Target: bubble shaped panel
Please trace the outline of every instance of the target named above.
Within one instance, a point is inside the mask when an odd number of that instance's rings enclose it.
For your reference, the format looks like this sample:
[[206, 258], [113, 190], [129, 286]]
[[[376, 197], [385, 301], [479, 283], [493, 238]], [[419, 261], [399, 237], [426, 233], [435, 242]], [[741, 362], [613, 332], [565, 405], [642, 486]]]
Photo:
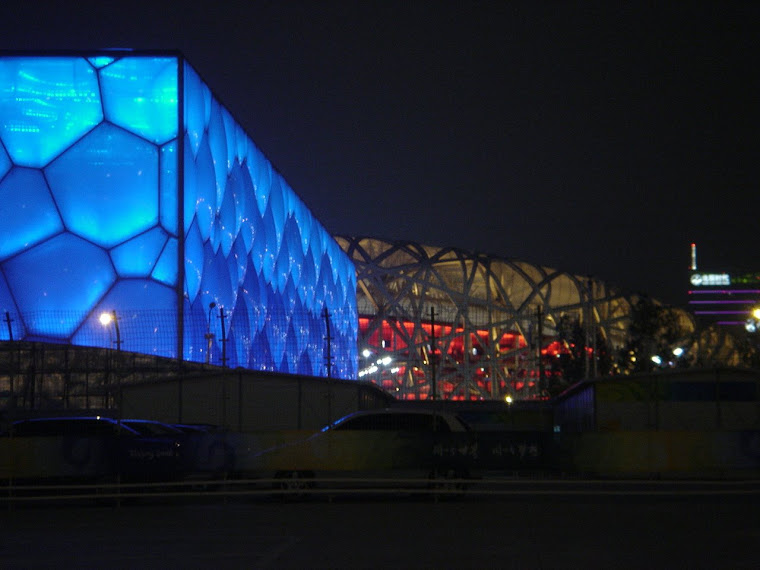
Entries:
[[42, 173], [37, 169], [15, 168], [0, 183], [0, 219], [3, 225], [3, 233], [0, 242], [0, 259], [8, 257], [24, 250], [63, 230], [62, 223]]
[[12, 294], [21, 310], [29, 313], [40, 312], [59, 313], [69, 315], [51, 329], [50, 322], [30, 320], [26, 324], [30, 334], [53, 336], [66, 339], [72, 334], [85, 314], [115, 282], [116, 275], [108, 255], [101, 248], [70, 234], [62, 234], [24, 252], [6, 262], [4, 268]]
[[103, 119], [97, 76], [94, 68], [84, 58], [62, 57], [36, 57], [30, 58], [0, 57], [0, 136], [13, 162], [18, 166], [43, 167], [71, 144]]
[[66, 227], [75, 233], [105, 247], [114, 246], [158, 223], [158, 149], [153, 145], [110, 124], [103, 124], [96, 129], [50, 165], [46, 170], [52, 192], [58, 204]]
[[0, 146], [0, 179], [2, 179], [5, 175], [11, 168], [12, 164], [9, 158], [1, 144]]
[[178, 105], [177, 76], [177, 59], [172, 57], [146, 57], [126, 57], [102, 69], [100, 73], [106, 119], [157, 144], [162, 144], [177, 137]]
[[154, 228], [116, 247], [111, 250], [111, 257], [119, 277], [149, 277], [167, 241], [167, 234], [161, 228]]

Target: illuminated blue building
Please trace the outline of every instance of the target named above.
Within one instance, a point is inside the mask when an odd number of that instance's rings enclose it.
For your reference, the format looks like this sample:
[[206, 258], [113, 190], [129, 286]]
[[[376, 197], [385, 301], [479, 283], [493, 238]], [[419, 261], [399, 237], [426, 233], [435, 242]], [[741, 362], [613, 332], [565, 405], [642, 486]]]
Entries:
[[[81, 54], [0, 55], [0, 310], [6, 323], [0, 337], [91, 346], [114, 346], [123, 350], [254, 369], [323, 376], [329, 371], [334, 378], [357, 378], [356, 273], [350, 260], [180, 54], [119, 51]], [[97, 318], [103, 311], [117, 314], [117, 326], [103, 326]]]

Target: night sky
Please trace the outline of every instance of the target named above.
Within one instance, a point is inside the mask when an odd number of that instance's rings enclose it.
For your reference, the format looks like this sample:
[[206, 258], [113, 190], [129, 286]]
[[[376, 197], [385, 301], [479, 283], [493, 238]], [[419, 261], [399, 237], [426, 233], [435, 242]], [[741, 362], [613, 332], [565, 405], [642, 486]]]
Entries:
[[697, 242], [700, 270], [760, 271], [757, 249], [760, 214], [758, 129], [760, 125], [760, 3], [713, 2], [635, 3], [601, 2], [249, 2], [111, 2], [107, 1], [47, 2], [5, 0], [0, 6], [0, 49], [168, 48], [181, 50], [260, 148], [331, 233], [411, 240], [430, 245], [459, 247], [587, 275], [675, 304], [684, 304], [690, 242]]

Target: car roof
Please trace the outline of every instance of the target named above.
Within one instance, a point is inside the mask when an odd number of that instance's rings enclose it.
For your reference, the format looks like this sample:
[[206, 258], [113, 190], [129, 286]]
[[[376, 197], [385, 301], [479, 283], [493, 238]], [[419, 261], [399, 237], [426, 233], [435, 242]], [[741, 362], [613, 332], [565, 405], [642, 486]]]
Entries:
[[[100, 424], [106, 424], [111, 425], [115, 428], [134, 435], [139, 435], [136, 431], [128, 426], [121, 424], [113, 418], [102, 416], [53, 416], [55, 417], [30, 418], [19, 420], [13, 422], [13, 431], [16, 432], [20, 428], [27, 426], [47, 424], [56, 424], [60, 426], [64, 424], [72, 424], [81, 423], [85, 425], [94, 425], [90, 422], [96, 422]], [[56, 435], [52, 431], [50, 435]]]
[[357, 417], [375, 415], [398, 415], [402, 414], [411, 415], [426, 415], [430, 416], [434, 415], [443, 418], [451, 426], [456, 428], [460, 426], [463, 431], [470, 431], [470, 426], [461, 418], [457, 414], [425, 408], [381, 408], [379, 409], [355, 411], [344, 416], [332, 423], [332, 426], [324, 426], [323, 431], [331, 427], [335, 427], [349, 420]]

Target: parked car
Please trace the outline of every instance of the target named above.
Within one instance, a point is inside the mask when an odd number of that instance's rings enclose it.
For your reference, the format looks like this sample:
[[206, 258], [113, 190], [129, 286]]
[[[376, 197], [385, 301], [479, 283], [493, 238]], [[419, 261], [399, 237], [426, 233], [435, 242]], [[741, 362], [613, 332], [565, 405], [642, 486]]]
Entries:
[[12, 446], [14, 454], [14, 479], [51, 479], [102, 480], [118, 477], [125, 481], [168, 480], [181, 476], [181, 461], [182, 441], [174, 434], [142, 433], [122, 421], [102, 416], [86, 417], [54, 417], [20, 420], [12, 423], [10, 437], [17, 445]]
[[314, 478], [345, 477], [372, 479], [394, 479], [421, 478], [428, 482], [433, 479], [465, 479], [471, 476], [471, 460], [477, 452], [469, 427], [457, 415], [425, 409], [388, 409], [354, 412], [325, 427], [319, 432], [305, 439], [287, 443], [265, 450], [257, 456], [260, 470], [274, 473], [279, 488], [289, 489], [312, 487]]

